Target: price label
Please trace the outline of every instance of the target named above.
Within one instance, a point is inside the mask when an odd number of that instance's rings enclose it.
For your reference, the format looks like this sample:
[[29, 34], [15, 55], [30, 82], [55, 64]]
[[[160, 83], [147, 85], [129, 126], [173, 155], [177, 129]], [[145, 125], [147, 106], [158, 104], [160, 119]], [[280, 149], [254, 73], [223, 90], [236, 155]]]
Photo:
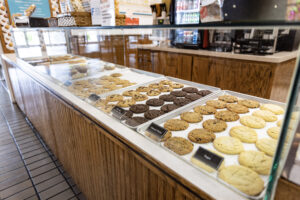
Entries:
[[154, 123], [151, 123], [149, 127], [146, 130], [146, 135], [151, 138], [155, 140], [156, 141], [161, 141], [161, 140], [165, 135], [168, 131], [168, 130]]
[[113, 111], [111, 111], [113, 116], [118, 119], [119, 119], [120, 121], [125, 114], [126, 112], [127, 111], [122, 108], [118, 106], [116, 106], [111, 110]]
[[69, 81], [64, 82], [64, 85], [68, 87], [68, 86], [72, 85], [72, 82], [68, 80]]
[[94, 102], [99, 100], [101, 98], [99, 96], [95, 94], [91, 94], [88, 98], [90, 101]]
[[202, 162], [216, 170], [218, 170], [218, 169], [222, 163], [224, 159], [223, 157], [216, 154], [212, 152], [201, 147], [199, 147], [195, 154], [194, 153], [193, 159], [196, 159]]

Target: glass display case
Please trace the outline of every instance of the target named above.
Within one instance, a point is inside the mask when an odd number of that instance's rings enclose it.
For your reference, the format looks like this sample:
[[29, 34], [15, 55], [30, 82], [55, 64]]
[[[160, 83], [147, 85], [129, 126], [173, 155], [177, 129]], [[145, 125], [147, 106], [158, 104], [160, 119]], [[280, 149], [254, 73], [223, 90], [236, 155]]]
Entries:
[[[13, 30], [15, 51], [19, 59], [32, 65], [30, 69], [49, 79], [91, 106], [99, 108], [99, 112], [105, 112], [118, 123], [123, 124], [161, 147], [161, 151], [167, 151], [214, 179], [217, 183], [228, 186], [228, 190], [233, 190], [243, 198], [258, 199], [272, 199], [277, 181], [282, 174], [288, 178], [293, 175], [291, 166], [300, 161], [300, 151], [298, 146], [299, 102], [298, 98], [300, 75], [298, 63], [298, 49], [289, 52], [276, 49], [276, 41], [280, 30], [286, 29], [298, 31], [300, 27], [298, 24], [221, 24], [208, 25], [123, 27], [49, 28], [22, 28]], [[248, 39], [255, 30], [271, 30], [277, 30], [277, 35], [272, 31], [272, 46], [275, 53], [271, 55], [250, 55], [236, 51], [237, 46], [235, 38], [241, 39], [240, 33], [249, 33]], [[172, 44], [172, 34], [182, 28], [201, 34], [201, 48], [196, 50], [175, 48]], [[222, 41], [210, 33], [230, 33], [230, 40]], [[195, 39], [177, 35], [177, 40], [182, 41]], [[247, 52], [251, 52], [251, 45], [247, 46]], [[284, 81], [279, 78], [280, 74], [285, 77]], [[226, 51], [220, 50], [226, 46]], [[279, 96], [272, 96], [273, 92]], [[270, 88], [264, 89], [269, 84]], [[286, 66], [280, 64], [285, 62]]]

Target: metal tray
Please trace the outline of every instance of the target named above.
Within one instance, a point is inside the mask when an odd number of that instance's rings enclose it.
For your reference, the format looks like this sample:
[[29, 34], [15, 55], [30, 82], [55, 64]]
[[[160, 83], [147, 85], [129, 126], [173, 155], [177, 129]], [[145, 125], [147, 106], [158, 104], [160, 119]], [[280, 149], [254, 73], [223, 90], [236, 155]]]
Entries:
[[[208, 175], [214, 177], [218, 181], [224, 184], [238, 193], [243, 196], [250, 199], [262, 199], [265, 193], [266, 188], [257, 196], [250, 196], [243, 193], [227, 183], [217, 177], [217, 172], [211, 173], [207, 172], [191, 162], [190, 160], [193, 155], [198, 148], [200, 146], [207, 149], [218, 151], [213, 147], [213, 143], [202, 144], [198, 144], [194, 143], [194, 148], [192, 152], [186, 155], [182, 156], [177, 155], [177, 154], [165, 147], [164, 147], [162, 142], [156, 142], [145, 135], [145, 131], [152, 122], [161, 125], [169, 119], [178, 118], [181, 113], [193, 110], [194, 107], [205, 104], [207, 100], [217, 99], [218, 97], [226, 94], [235, 96], [239, 98], [246, 99], [255, 100], [263, 104], [268, 103], [275, 104], [280, 106], [285, 107], [284, 103], [248, 95], [230, 91], [220, 91], [212, 94], [205, 99], [201, 99], [194, 103], [189, 104], [174, 111], [169, 113], [168, 115], [161, 116], [155, 119], [150, 122], [145, 123], [137, 128], [137, 132], [143, 135], [147, 138], [171, 153]], [[203, 115], [203, 119], [201, 122], [193, 124], [190, 123], [190, 127], [184, 131], [178, 131], [172, 132], [174, 136], [178, 136], [183, 137], [187, 139], [187, 135], [192, 129], [197, 128], [202, 128], [202, 122], [208, 119], [214, 118], [214, 115]], [[259, 138], [265, 137], [269, 137], [266, 132], [267, 129], [273, 126], [276, 126], [276, 122], [281, 119], [282, 119], [284, 115], [278, 115], [278, 120], [274, 122], [267, 122], [266, 128], [260, 129], [255, 129], [258, 134]], [[229, 155], [221, 153], [227, 163], [227, 165], [238, 164], [237, 157], [238, 159], [238, 155]], [[239, 121], [235, 122], [227, 122], [228, 126], [226, 130], [220, 133], [216, 133], [216, 137], [221, 136], [229, 135], [229, 131], [231, 127], [236, 126]], [[254, 146], [257, 151], [255, 144], [250, 144], [242, 143], [246, 150], [251, 150], [250, 146]], [[268, 176], [264, 176], [260, 175], [264, 181], [266, 187], [268, 180]], [[250, 109], [249, 108], [250, 112], [245, 114], [238, 114], [241, 116], [246, 115], [250, 115], [253, 111], [258, 109]], [[222, 110], [221, 108], [217, 110]]]

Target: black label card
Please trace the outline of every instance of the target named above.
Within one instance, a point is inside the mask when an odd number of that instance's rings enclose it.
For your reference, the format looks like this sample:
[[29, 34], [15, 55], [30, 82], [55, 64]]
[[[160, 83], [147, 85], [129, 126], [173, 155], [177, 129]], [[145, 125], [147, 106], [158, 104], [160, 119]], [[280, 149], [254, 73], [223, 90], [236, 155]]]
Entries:
[[[146, 132], [151, 135], [148, 136], [158, 141], [160, 141], [168, 131], [168, 130], [154, 123], [151, 123], [147, 129]], [[154, 136], [154, 138], [152, 137], [150, 136]]]
[[208, 165], [216, 170], [219, 168], [224, 159], [224, 158], [212, 152], [201, 147], [200, 146], [196, 152], [193, 157], [198, 160]]
[[99, 96], [95, 94], [91, 94], [88, 98], [90, 100], [94, 102], [99, 100], [101, 98]]
[[125, 115], [126, 112], [127, 111], [122, 108], [118, 106], [116, 106], [111, 110], [113, 111], [111, 111], [114, 117], [120, 120], [121, 120], [124, 115]]
[[68, 87], [68, 86], [72, 85], [72, 82], [68, 80], [69, 81], [64, 82], [64, 85]]

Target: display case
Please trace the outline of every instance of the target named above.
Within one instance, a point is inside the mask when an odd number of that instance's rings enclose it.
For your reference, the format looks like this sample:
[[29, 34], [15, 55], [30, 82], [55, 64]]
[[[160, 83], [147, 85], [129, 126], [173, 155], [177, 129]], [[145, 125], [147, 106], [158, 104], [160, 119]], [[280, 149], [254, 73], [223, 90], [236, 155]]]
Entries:
[[[121, 137], [123, 142], [134, 143], [134, 137], [126, 136], [126, 132], [134, 132], [136, 137], [149, 142], [147, 147], [138, 147], [139, 151], [146, 151], [147, 155], [156, 159], [157, 154], [166, 155], [166, 159], [158, 158], [157, 162], [162, 163], [175, 172], [182, 179], [214, 198], [220, 198], [220, 193], [230, 199], [269, 199], [274, 198], [277, 182], [285, 168], [285, 178], [293, 177], [290, 166], [285, 166], [288, 157], [289, 164], [300, 163], [298, 144], [299, 102], [298, 98], [300, 77], [297, 52], [278, 52], [278, 54], [261, 56], [234, 54], [234, 49], [230, 52], [217, 52], [206, 50], [188, 50], [178, 56], [181, 50], [171, 47], [171, 36], [174, 31], [182, 28], [202, 33], [204, 30], [230, 32], [242, 32], [249, 29], [266, 30], [271, 27], [279, 30], [289, 28], [295, 30], [300, 29], [300, 25], [283, 23], [273, 24], [234, 24], [218, 23], [213, 25], [170, 26], [61, 28], [21, 28], [13, 30], [15, 51], [17, 56], [16, 62], [19, 67], [43, 85], [43, 80], [47, 82], [51, 91], [61, 91], [60, 98], [68, 98], [71, 105], [77, 104], [79, 110], [104, 117], [98, 119], [104, 127], [120, 126], [123, 131], [113, 137]], [[273, 90], [282, 97], [280, 101], [262, 97]], [[211, 184], [210, 189], [202, 188], [207, 180]], [[215, 78], [217, 82], [203, 82], [200, 80]], [[272, 82], [272, 87], [265, 90], [264, 87]], [[238, 91], [241, 85], [248, 89]], [[191, 78], [198, 74], [202, 79]], [[284, 67], [279, 65], [280, 61], [286, 63]], [[219, 67], [227, 65], [227, 70]], [[153, 153], [146, 148], [154, 148]], [[241, 62], [238, 64], [230, 64], [235, 61]], [[226, 87], [229, 82], [231, 89]], [[185, 187], [192, 188], [188, 183]], [[280, 73], [285, 80], [280, 79]], [[291, 155], [291, 151], [298, 153]], [[277, 89], [274, 85], [280, 85]], [[198, 199], [202, 195], [196, 195]]]

